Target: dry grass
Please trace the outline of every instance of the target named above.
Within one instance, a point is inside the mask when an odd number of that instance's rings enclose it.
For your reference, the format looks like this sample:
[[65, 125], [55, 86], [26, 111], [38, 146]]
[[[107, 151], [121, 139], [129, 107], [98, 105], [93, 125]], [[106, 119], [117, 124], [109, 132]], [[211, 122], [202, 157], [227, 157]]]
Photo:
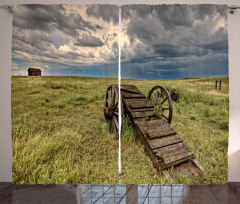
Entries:
[[[117, 79], [92, 78], [84, 77], [12, 77], [12, 128], [13, 150], [13, 177], [14, 183], [40, 183], [44, 184], [55, 183], [118, 183], [118, 140], [114, 139], [114, 135], [109, 133], [108, 124], [104, 123], [103, 110], [107, 85], [117, 83]], [[228, 78], [220, 78], [223, 82], [221, 91], [215, 89], [215, 78], [179, 79], [177, 80], [122, 80], [122, 84], [136, 84], [145, 95], [154, 85], [162, 85], [170, 89], [175, 88], [180, 94], [180, 101], [173, 103], [174, 112], [172, 126], [195, 154], [198, 160], [207, 171], [200, 180], [203, 183], [226, 183], [228, 177], [227, 162], [229, 101]], [[130, 122], [125, 120], [122, 137], [122, 183], [167, 183], [166, 179], [158, 173]], [[186, 183], [191, 184], [199, 182], [198, 178], [182, 174], [175, 177], [175, 183]]]
[[45, 184], [55, 183], [60, 184], [66, 183], [70, 184], [75, 183], [118, 183], [118, 141], [114, 139], [114, 135], [110, 134], [108, 130], [108, 125], [104, 123], [103, 110], [106, 91], [108, 84], [117, 83], [116, 79], [93, 78], [79, 77], [12, 77], [12, 129], [13, 151], [13, 179], [14, 183]]
[[[153, 86], [158, 85], [162, 85], [170, 89], [175, 88], [180, 95], [180, 102], [173, 102], [173, 119], [171, 125], [195, 154], [198, 160], [207, 171], [199, 178], [181, 173], [174, 178], [174, 183], [184, 183], [188, 184], [201, 183], [216, 183], [221, 184], [227, 182], [228, 174], [227, 156], [228, 144], [228, 128], [229, 106], [229, 99], [228, 78], [198, 78], [194, 79], [164, 80], [122, 80], [122, 84], [135, 84], [146, 95]], [[122, 166], [123, 168], [122, 183], [135, 183], [139, 184], [150, 183], [169, 183], [166, 179], [158, 173], [134, 129], [130, 121], [125, 120], [122, 137]], [[215, 90], [215, 79], [222, 80], [222, 91]]]

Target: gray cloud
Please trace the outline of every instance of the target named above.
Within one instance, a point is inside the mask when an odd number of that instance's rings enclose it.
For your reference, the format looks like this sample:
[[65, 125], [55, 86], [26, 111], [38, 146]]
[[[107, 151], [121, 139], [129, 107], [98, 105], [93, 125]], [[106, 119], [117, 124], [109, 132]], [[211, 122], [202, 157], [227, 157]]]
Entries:
[[78, 34], [78, 30], [85, 31], [95, 31], [98, 29], [102, 29], [102, 27], [89, 21], [85, 21], [80, 14], [71, 13], [67, 16], [66, 11], [63, 5], [26, 5], [22, 6], [15, 6], [14, 11], [13, 27], [19, 27], [23, 29], [39, 30], [47, 32], [52, 32], [56, 29], [60, 30], [65, 33], [72, 36], [72, 35], [77, 36]]
[[221, 67], [222, 72], [227, 73], [228, 38], [227, 36], [226, 15], [227, 7], [215, 5], [159, 5], [155, 6], [141, 5], [122, 6], [122, 17], [123, 21], [122, 25], [123, 31], [123, 35], [128, 37], [129, 43], [123, 43], [122, 48], [122, 61], [128, 68], [133, 70], [140, 69], [142, 74], [148, 71], [169, 73], [166, 69], [178, 71], [183, 70], [187, 73], [197, 73], [202, 65], [211, 70], [211, 67], [217, 71], [216, 67]]
[[[14, 7], [12, 49], [12, 58], [15, 63], [14, 70], [18, 70], [18, 73], [26, 66], [46, 67], [46, 70], [54, 69], [58, 71], [59, 67], [64, 67], [92, 66], [95, 64], [101, 64], [116, 63], [117, 58], [113, 57], [112, 45], [118, 37], [108, 28], [112, 28], [114, 23], [108, 15], [113, 15], [110, 13], [103, 14], [104, 24], [98, 17], [94, 17], [89, 20], [86, 11], [87, 7], [82, 5], [18, 5]], [[104, 12], [103, 8], [98, 12]], [[101, 49], [104, 49], [103, 56]]]
[[[202, 56], [207, 54], [208, 52], [207, 50], [200, 47], [186, 46], [182, 45], [182, 46], [177, 45], [173, 45], [165, 43], [161, 44], [157, 44], [153, 46], [155, 54], [156, 53], [160, 55], [158, 56], [172, 58], [188, 56]], [[207, 48], [207, 47], [208, 46], [204, 47]]]
[[101, 18], [105, 21], [109, 22], [111, 21], [115, 24], [117, 24], [119, 20], [119, 10], [117, 6], [111, 5], [91, 5], [90, 7], [89, 5], [86, 11], [87, 15], [96, 17], [97, 18]]
[[101, 39], [94, 36], [89, 35], [85, 34], [84, 34], [80, 37], [78, 37], [75, 43], [76, 46], [87, 47], [99, 47], [103, 46], [103, 43]]
[[217, 52], [223, 53], [227, 53], [228, 51], [228, 42], [225, 40], [220, 40], [222, 41], [217, 41], [202, 45], [203, 48], [211, 50]]
[[179, 5], [175, 4], [177, 5], [129, 5], [123, 6], [122, 13], [122, 19], [130, 19], [136, 16], [141, 18], [145, 20], [148, 17], [152, 15], [153, 17], [157, 18], [160, 22], [165, 28], [165, 29], [169, 29], [174, 28], [179, 26], [183, 26], [187, 27], [192, 26], [193, 21], [197, 18], [202, 20], [208, 16], [212, 16], [216, 14], [217, 13], [221, 15], [222, 17], [226, 18], [227, 14], [226, 10], [226, 6], [222, 5]]

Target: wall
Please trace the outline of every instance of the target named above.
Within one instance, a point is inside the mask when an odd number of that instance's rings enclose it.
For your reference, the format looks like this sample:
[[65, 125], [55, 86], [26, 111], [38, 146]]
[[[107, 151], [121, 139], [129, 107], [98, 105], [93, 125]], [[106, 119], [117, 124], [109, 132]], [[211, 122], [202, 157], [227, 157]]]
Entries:
[[[12, 181], [12, 155], [11, 132], [11, 56], [12, 21], [12, 15], [7, 12], [7, 11], [0, 9], [0, 55], [0, 131], [0, 182], [8, 181]], [[239, 90], [240, 86], [240, 8], [233, 14], [228, 14], [229, 59], [230, 94], [230, 109], [229, 132], [229, 149], [228, 153], [229, 167], [229, 181], [236, 181], [240, 182], [240, 102], [240, 94]], [[97, 3], [100, 4], [154, 4], [178, 4], [193, 4], [192, 0], [148, 0], [130, 0], [126, 1], [116, 0], [88, 0], [87, 4]], [[49, 4], [49, 0], [1, 0], [0, 5], [23, 4], [30, 3]], [[195, 0], [194, 4], [204, 3], [213, 4], [223, 4], [240, 6], [240, 0]], [[70, 4], [86, 4], [84, 0], [52, 0], [50, 4], [57, 4], [61, 3]]]

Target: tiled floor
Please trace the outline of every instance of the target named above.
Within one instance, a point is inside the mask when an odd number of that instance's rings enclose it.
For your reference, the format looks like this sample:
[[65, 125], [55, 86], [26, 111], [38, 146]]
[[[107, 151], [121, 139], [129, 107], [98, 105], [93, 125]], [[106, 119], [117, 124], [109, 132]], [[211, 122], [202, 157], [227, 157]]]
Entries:
[[172, 204], [179, 203], [217, 203], [215, 204], [222, 203], [240, 203], [240, 183], [231, 183], [223, 185], [122, 185], [118, 184], [114, 185], [95, 185], [91, 184], [87, 185], [13, 185], [10, 183], [0, 183], [0, 203], [3, 204], [43, 204], [60, 204], [99, 203], [99, 204], [106, 203], [112, 204], [117, 203], [123, 204], [126, 203], [145, 203], [143, 204], [154, 203]]

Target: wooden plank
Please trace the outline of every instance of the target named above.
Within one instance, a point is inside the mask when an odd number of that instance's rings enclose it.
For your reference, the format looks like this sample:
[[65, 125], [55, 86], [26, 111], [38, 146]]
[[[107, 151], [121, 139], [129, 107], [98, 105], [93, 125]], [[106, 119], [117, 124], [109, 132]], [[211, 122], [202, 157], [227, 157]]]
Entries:
[[165, 168], [179, 164], [189, 160], [190, 159], [194, 157], [194, 156], [193, 152], [189, 151], [187, 152], [183, 152], [178, 154], [171, 157], [165, 158], [164, 160]]
[[129, 191], [130, 191], [133, 186], [133, 184], [128, 184], [124, 185], [126, 186], [126, 192], [124, 196], [122, 197], [118, 203], [118, 204], [122, 203], [126, 203], [126, 196]]
[[173, 135], [171, 136], [165, 137], [154, 139], [147, 139], [147, 141], [151, 149], [153, 150], [158, 148], [167, 146], [181, 142], [182, 142], [182, 139], [177, 135]]
[[155, 115], [154, 112], [155, 111], [144, 111], [142, 112], [133, 112], [131, 113], [134, 119], [135, 118], [136, 119], [137, 118], [152, 117]]
[[127, 98], [125, 99], [130, 98], [145, 98], [147, 97], [143, 94], [136, 94], [124, 92], [122, 91], [121, 93], [123, 98]]
[[135, 109], [131, 109], [129, 108], [131, 112], [139, 112], [150, 111], [154, 111], [154, 108], [145, 108]]
[[123, 99], [123, 103], [126, 104], [128, 104], [130, 102], [139, 101], [143, 102], [147, 102], [150, 101], [146, 98], [128, 98], [126, 99], [127, 98]]
[[[212, 185], [149, 185], [149, 187], [146, 185], [120, 185], [119, 191], [117, 188], [118, 184], [107, 189], [108, 185], [100, 185], [93, 191], [99, 190], [100, 193], [96, 194], [92, 193], [89, 197], [81, 196], [79, 194], [80, 187], [83, 189], [91, 189], [90, 185], [20, 185], [16, 185], [12, 190], [10, 187], [9, 192], [3, 192], [2, 197], [9, 193], [9, 197], [1, 198], [1, 203], [72, 203], [83, 203], [82, 201], [88, 202], [105, 203], [114, 203], [114, 199], [117, 204], [121, 199], [124, 204], [124, 198], [128, 197], [130, 201], [136, 200], [136, 198], [146, 198], [146, 202], [147, 204], [150, 198], [170, 198], [170, 202], [166, 203], [175, 203], [173, 198], [182, 198], [182, 203], [239, 203], [240, 193], [240, 183], [228, 183], [230, 184]], [[102, 200], [90, 199], [93, 198], [99, 198], [100, 194]], [[5, 184], [0, 184], [0, 186], [5, 187]], [[109, 201], [112, 197], [113, 200]]]
[[138, 185], [134, 185], [130, 188], [131, 189], [127, 191], [126, 198], [126, 203], [138, 203]]
[[197, 159], [193, 159], [192, 161], [193, 165], [200, 169], [201, 171], [205, 171], [205, 170], [202, 166], [198, 161]]
[[183, 153], [190, 152], [192, 152], [189, 147], [185, 146], [186, 147], [183, 147], [179, 149], [177, 151], [167, 152], [169, 153], [164, 153], [163, 152], [162, 157], [164, 161], [172, 157], [174, 157]]
[[[138, 89], [136, 85], [128, 84], [121, 84], [121, 88], [134, 88]], [[118, 84], [117, 85], [118, 87]]]
[[237, 197], [229, 186], [228, 184], [216, 185], [215, 183], [214, 185], [210, 185], [210, 188], [216, 199], [218, 203], [239, 203], [239, 201], [238, 197]]
[[122, 89], [121, 87], [121, 94], [123, 90], [124, 92], [128, 93], [137, 94], [143, 94], [141, 92], [135, 89]]
[[153, 150], [154, 153], [157, 157], [162, 158], [162, 155], [167, 154], [174, 152], [176, 152], [181, 149], [183, 148], [187, 148], [185, 147], [189, 148], [187, 146], [184, 142], [180, 142], [180, 143], [175, 144], [160, 148], [156, 149]]
[[123, 87], [125, 88], [121, 87], [121, 91], [129, 92], [132, 93], [137, 94], [142, 93], [139, 89], [135, 88], [127, 88]]
[[140, 101], [133, 101], [131, 102], [127, 102], [127, 105], [129, 105], [131, 109], [147, 108], [154, 108], [154, 105], [148, 101], [142, 101], [144, 102]]
[[176, 134], [175, 130], [171, 127], [168, 127], [166, 128], [150, 129], [148, 130], [147, 134], [150, 139], [153, 139], [163, 137], [172, 135]]
[[14, 187], [15, 185], [10, 182], [1, 182], [0, 185], [0, 191], [3, 190], [4, 190], [8, 188]]
[[194, 184], [196, 185], [191, 185], [189, 186], [191, 190], [190, 193], [192, 200], [191, 198], [192, 203], [209, 203], [213, 204], [218, 203], [211, 190], [209, 186], [210, 185], [198, 185]]
[[142, 134], [138, 125], [139, 122], [136, 120], [131, 118], [131, 120], [141, 140], [146, 149], [156, 168], [161, 171], [162, 170], [162, 166], [161, 165], [157, 160], [150, 147], [145, 136]]
[[165, 129], [170, 127], [171, 129], [171, 127], [167, 122], [165, 119], [161, 119], [159, 120], [155, 120], [143, 122], [139, 122], [139, 124], [138, 124], [140, 129], [142, 130], [140, 131], [144, 134], [148, 133], [149, 130], [161, 129]]
[[[121, 85], [121, 91], [131, 92], [142, 93], [135, 85]], [[118, 84], [116, 84], [114, 85], [117, 90], [119, 88]]]
[[240, 183], [238, 182], [229, 182], [229, 186], [236, 196], [237, 196], [239, 200], [240, 202]]

